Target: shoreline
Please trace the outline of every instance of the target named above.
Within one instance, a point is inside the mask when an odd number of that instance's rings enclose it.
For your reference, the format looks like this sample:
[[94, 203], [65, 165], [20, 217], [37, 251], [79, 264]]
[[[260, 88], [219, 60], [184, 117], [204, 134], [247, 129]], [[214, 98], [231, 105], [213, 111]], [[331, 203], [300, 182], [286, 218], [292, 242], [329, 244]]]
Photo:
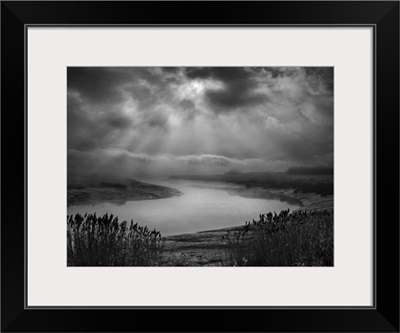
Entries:
[[[311, 193], [294, 193], [294, 190], [276, 189], [271, 189], [269, 190], [265, 190], [266, 192], [270, 192], [277, 195], [281, 194], [287, 196], [292, 194], [294, 199], [299, 200], [301, 204], [299, 208], [298, 208], [293, 211], [304, 210], [323, 210], [325, 209], [330, 210], [334, 210], [333, 201], [333, 195], [321, 196], [317, 194]], [[243, 221], [243, 223], [237, 226], [233, 226], [215, 229], [209, 230], [204, 230], [196, 231], [191, 233], [177, 234], [166, 236], [164, 238], [202, 233], [224, 231], [233, 230], [242, 227], [246, 221]], [[260, 214], [267, 213], [269, 212], [260, 212]], [[261, 197], [256, 197], [262, 199], [268, 199]], [[265, 189], [259, 188], [253, 188], [258, 189], [264, 190]]]
[[[200, 231], [189, 233], [172, 235], [164, 237], [165, 243], [164, 258], [163, 256], [162, 266], [223, 266], [225, 252], [223, 251], [226, 246], [222, 238], [228, 232], [241, 230], [245, 224], [245, 220], [241, 225], [210, 230]], [[296, 195], [297, 199], [301, 200], [302, 206], [295, 210], [333, 210], [333, 195], [323, 197], [319, 195], [311, 193], [296, 193], [292, 190], [287, 190], [275, 189], [276, 193], [283, 193], [287, 194], [291, 191]], [[262, 214], [267, 212], [259, 212]]]
[[135, 181], [124, 186], [120, 186], [112, 184], [107, 186], [89, 186], [81, 188], [67, 188], [67, 207], [73, 206], [92, 205], [108, 202], [122, 205], [128, 201], [138, 201], [147, 200], [164, 199], [174, 197], [181, 196], [183, 193], [177, 189], [168, 187]]
[[[234, 232], [242, 229], [246, 221], [242, 221], [239, 225], [209, 230], [204, 230], [188, 233], [170, 235], [163, 237], [165, 244], [161, 266], [222, 266], [225, 260], [226, 250], [227, 245], [223, 238], [229, 231]], [[148, 183], [137, 182], [135, 181], [124, 187], [112, 186], [76, 188], [68, 189], [68, 207], [76, 204], [73, 200], [79, 201], [79, 205], [92, 204], [96, 204], [93, 202], [110, 202], [123, 204], [127, 201], [134, 201], [164, 199], [182, 195], [183, 193], [177, 189]], [[333, 210], [333, 195], [323, 195], [312, 193], [304, 193], [291, 188], [265, 188], [257, 186], [247, 188], [227, 189], [230, 194], [250, 198], [256, 198], [270, 200], [277, 200], [295, 204], [299, 207], [293, 211], [302, 210], [317, 210], [324, 209]], [[269, 213], [260, 210], [259, 214]], [[89, 201], [87, 204], [83, 201]]]

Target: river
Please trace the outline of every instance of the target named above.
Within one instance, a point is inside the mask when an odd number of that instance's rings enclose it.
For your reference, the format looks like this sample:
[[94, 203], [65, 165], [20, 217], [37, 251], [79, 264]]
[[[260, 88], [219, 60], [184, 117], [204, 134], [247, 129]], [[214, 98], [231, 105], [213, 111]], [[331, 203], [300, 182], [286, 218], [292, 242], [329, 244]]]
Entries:
[[298, 206], [279, 200], [248, 198], [235, 194], [235, 189], [244, 189], [238, 185], [200, 181], [174, 180], [145, 180], [150, 183], [171, 187], [180, 190], [183, 196], [152, 200], [127, 201], [123, 203], [106, 202], [92, 205], [77, 205], [68, 207], [67, 214], [86, 213], [95, 213], [99, 216], [107, 213], [118, 216], [120, 222], [133, 219], [134, 223], [138, 222], [141, 225], [146, 225], [151, 229], [156, 229], [164, 236], [191, 233], [199, 231], [211, 230], [234, 226], [243, 225], [247, 221], [257, 220], [260, 213], [279, 211], [289, 208], [294, 211]]

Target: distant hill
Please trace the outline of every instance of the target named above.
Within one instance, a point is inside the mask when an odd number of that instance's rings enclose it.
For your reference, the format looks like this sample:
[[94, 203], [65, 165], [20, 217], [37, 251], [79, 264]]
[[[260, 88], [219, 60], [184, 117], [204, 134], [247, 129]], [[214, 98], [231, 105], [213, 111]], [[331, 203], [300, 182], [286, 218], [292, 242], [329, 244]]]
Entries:
[[223, 174], [228, 175], [240, 174], [242, 173], [236, 170], [230, 170], [226, 172]]
[[121, 204], [125, 203], [126, 201], [158, 199], [178, 196], [182, 194], [179, 190], [173, 188], [141, 182], [134, 180], [126, 180], [126, 183], [114, 182], [103, 182], [95, 184], [76, 184], [73, 186], [68, 186], [67, 193], [67, 206], [74, 205], [94, 204], [102, 202], [117, 202]]
[[333, 168], [327, 167], [292, 167], [287, 170], [287, 174], [292, 175], [333, 175], [334, 173]]
[[[258, 188], [269, 189], [273, 188], [278, 189], [292, 189], [297, 192], [308, 193], [315, 193], [324, 196], [333, 194], [333, 174], [315, 173], [318, 172], [322, 172], [322, 170], [308, 170], [307, 174], [283, 172], [262, 172], [240, 173], [228, 173], [216, 175], [189, 175], [171, 176], [170, 179], [181, 179], [203, 181], [212, 181], [232, 183], [245, 186], [246, 188], [250, 188], [254, 187]], [[304, 167], [302, 171], [303, 173], [305, 168]]]

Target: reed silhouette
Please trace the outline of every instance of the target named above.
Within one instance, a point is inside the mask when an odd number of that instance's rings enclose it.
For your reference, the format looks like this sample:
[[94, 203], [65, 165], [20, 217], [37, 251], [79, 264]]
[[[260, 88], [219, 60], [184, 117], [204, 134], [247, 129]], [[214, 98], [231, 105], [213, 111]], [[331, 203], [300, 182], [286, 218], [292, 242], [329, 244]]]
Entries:
[[68, 266], [153, 266], [158, 264], [165, 243], [161, 237], [161, 233], [155, 230], [151, 231], [145, 226], [140, 226], [131, 221], [130, 225], [125, 221], [118, 223], [118, 217], [106, 214], [101, 217], [97, 217], [96, 214], [85, 214], [84, 216], [78, 214], [67, 216], [67, 262]]
[[311, 211], [294, 211], [284, 210], [277, 214], [275, 213], [261, 214], [258, 221], [253, 220], [252, 222], [247, 221], [242, 229], [233, 233], [229, 232], [223, 237], [223, 241], [227, 244], [227, 254], [229, 258], [228, 266], [333, 266], [333, 251], [334, 247], [333, 242], [333, 210]]
[[[223, 266], [333, 266], [334, 255], [333, 232], [333, 210], [307, 211], [301, 210], [292, 212], [288, 209], [277, 213], [260, 214], [258, 221], [246, 221], [244, 226], [226, 232], [218, 246]], [[95, 214], [75, 215], [67, 216], [67, 260], [68, 266], [158, 266], [172, 264], [166, 262], [165, 254], [172, 249], [167, 249], [159, 231], [149, 229], [131, 221], [129, 227], [126, 221], [119, 223], [118, 218], [107, 214], [98, 218]], [[190, 263], [190, 259], [184, 252], [179, 260]]]

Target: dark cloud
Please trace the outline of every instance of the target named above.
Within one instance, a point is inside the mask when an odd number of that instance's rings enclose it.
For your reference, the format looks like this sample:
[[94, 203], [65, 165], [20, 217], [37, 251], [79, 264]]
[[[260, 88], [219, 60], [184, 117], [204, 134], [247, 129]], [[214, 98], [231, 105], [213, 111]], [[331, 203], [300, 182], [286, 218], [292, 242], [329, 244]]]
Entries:
[[283, 75], [283, 73], [279, 67], [265, 67], [263, 68], [266, 72], [271, 74], [272, 78], [277, 78]]
[[146, 118], [145, 122], [147, 126], [152, 127], [164, 128], [165, 129], [168, 123], [168, 118], [165, 114], [160, 112], [161, 113], [150, 113], [146, 114]]
[[68, 177], [114, 174], [134, 177], [140, 174], [219, 173], [232, 169], [243, 171], [283, 170], [294, 165], [333, 165], [333, 68], [324, 67], [110, 67], [69, 67], [67, 73], [68, 100], [67, 111]]
[[231, 84], [223, 89], [219, 90], [208, 90], [207, 95], [208, 99], [211, 105], [215, 107], [215, 111], [220, 112], [229, 112], [241, 107], [248, 107], [258, 105], [262, 103], [267, 100], [266, 96], [262, 94], [255, 94], [251, 93], [249, 87], [239, 82], [240, 83]]
[[187, 78], [192, 79], [207, 79], [213, 76], [213, 68], [211, 67], [189, 67], [185, 69], [184, 72]]
[[[334, 67], [263, 67], [262, 70], [269, 75], [274, 79], [287, 77], [290, 78], [294, 78], [297, 76], [302, 76], [303, 72], [305, 76], [301, 78], [308, 84], [317, 91], [322, 88], [331, 93], [333, 89], [333, 75]], [[260, 68], [256, 71], [260, 72]]]
[[328, 91], [332, 92], [333, 88], [333, 82], [334, 68], [332, 67], [305, 67], [305, 69], [308, 79], [312, 79], [312, 84], [316, 85], [314, 84], [320, 83], [324, 85]]
[[133, 121], [129, 116], [121, 114], [115, 113], [110, 113], [108, 116], [108, 114], [104, 116], [101, 120], [103, 123], [105, 128], [117, 129], [119, 130], [129, 128], [131, 128]]
[[161, 70], [166, 73], [172, 74], [176, 74], [182, 71], [182, 68], [178, 67], [161, 67]]
[[105, 103], [111, 103], [118, 102], [118, 100], [122, 98], [121, 93], [118, 88], [124, 83], [129, 81], [132, 78], [129, 72], [100, 67], [69, 67], [67, 71], [67, 84], [68, 90], [78, 91], [82, 97], [88, 100], [89, 102], [98, 104]]
[[185, 71], [186, 76], [191, 79], [210, 79], [218, 82], [222, 84], [222, 87], [214, 89], [213, 88], [206, 90], [206, 97], [214, 111], [219, 112], [230, 112], [242, 107], [251, 107], [262, 103], [267, 100], [267, 96], [264, 94], [254, 92], [254, 88], [258, 85], [254, 78], [254, 72], [251, 68], [235, 67], [209, 67], [207, 68], [190, 68]]
[[159, 98], [156, 98], [157, 94], [156, 90], [153, 92], [150, 86], [146, 86], [139, 84], [134, 84], [136, 85], [131, 85], [127, 87], [125, 87], [124, 91], [126, 91], [133, 99], [137, 104], [138, 102], [138, 110], [145, 110], [150, 107], [155, 105], [159, 102]]
[[[134, 119], [123, 113], [119, 107], [102, 109], [98, 108], [91, 110], [86, 109], [87, 105], [80, 99], [79, 95], [70, 96], [74, 94], [68, 94], [67, 119], [67, 134], [68, 138], [67, 142], [68, 148], [82, 150], [88, 150], [109, 145], [113, 143], [118, 136], [122, 135], [131, 129], [134, 123]], [[96, 109], [101, 110], [101, 112], [96, 112]]]

